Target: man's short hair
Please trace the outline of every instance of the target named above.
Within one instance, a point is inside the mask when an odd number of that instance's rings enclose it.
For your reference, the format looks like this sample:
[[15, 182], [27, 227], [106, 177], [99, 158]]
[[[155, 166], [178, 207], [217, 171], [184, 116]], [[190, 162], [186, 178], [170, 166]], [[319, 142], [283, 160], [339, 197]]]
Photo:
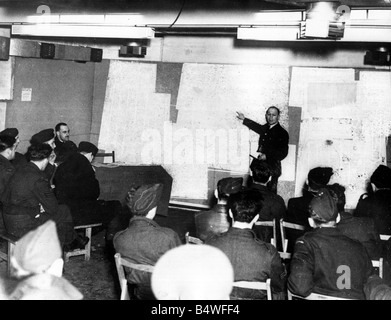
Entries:
[[312, 169], [311, 169], [308, 174], [308, 185], [311, 189], [316, 191], [324, 187], [329, 183], [330, 179], [333, 174], [333, 169], [330, 167], [316, 167]]
[[243, 178], [241, 177], [228, 177], [226, 178], [220, 179], [217, 184], [218, 195], [219, 199], [228, 199], [229, 195], [236, 193], [242, 190]]
[[29, 146], [26, 155], [26, 157], [28, 161], [39, 161], [44, 159], [49, 158], [53, 150], [51, 146], [45, 143], [37, 143]]
[[253, 160], [254, 164], [251, 167], [253, 180], [256, 182], [261, 183], [266, 183], [269, 179], [271, 175], [272, 174], [270, 165], [265, 161], [257, 160], [259, 159], [255, 159]]
[[271, 106], [267, 109], [266, 113], [270, 108], [275, 108], [273, 109], [277, 110], [279, 116], [281, 112], [279, 108], [275, 106]]
[[14, 137], [6, 135], [0, 135], [0, 152], [2, 152], [7, 149], [12, 147], [15, 144], [16, 140]]
[[329, 185], [326, 187], [332, 190], [337, 197], [337, 207], [339, 212], [343, 212], [345, 207], [346, 201], [345, 191], [346, 189], [345, 187], [337, 183], [333, 183], [335, 184]]
[[56, 124], [55, 129], [56, 133], [58, 131], [60, 131], [61, 126], [69, 126], [65, 123], [63, 122], [59, 122], [61, 123]]
[[263, 198], [262, 197], [257, 190], [245, 190], [232, 195], [228, 198], [228, 208], [231, 209], [234, 221], [249, 223], [254, 219], [254, 217], [258, 214], [262, 208], [262, 202]]

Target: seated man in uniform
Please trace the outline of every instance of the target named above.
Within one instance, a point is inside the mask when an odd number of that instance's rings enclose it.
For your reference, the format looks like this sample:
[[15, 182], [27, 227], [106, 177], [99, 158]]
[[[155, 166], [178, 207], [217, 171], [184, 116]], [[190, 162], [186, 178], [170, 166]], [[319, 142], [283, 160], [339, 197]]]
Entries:
[[[132, 194], [127, 199], [127, 204], [134, 215], [130, 220], [128, 228], [115, 234], [113, 242], [115, 251], [120, 253], [124, 257], [134, 263], [150, 265], [154, 265], [165, 252], [182, 244], [178, 234], [173, 229], [160, 226], [153, 220], [156, 214], [157, 206], [163, 190], [163, 184], [153, 184], [151, 185], [144, 185], [131, 192]], [[145, 272], [133, 271], [135, 272], [128, 272], [126, 276], [129, 283], [136, 285], [135, 292], [136, 298], [142, 300], [154, 300], [155, 298], [151, 288], [150, 275]]]
[[55, 173], [53, 181], [55, 188], [55, 193], [59, 203], [69, 205], [75, 225], [80, 225], [96, 223], [102, 223], [106, 230], [106, 241], [112, 241], [112, 238], [117, 231], [116, 226], [111, 223], [116, 215], [121, 213], [122, 207], [120, 201], [116, 200], [109, 201], [99, 200], [100, 190], [99, 182], [95, 175], [95, 171], [91, 163], [99, 149], [93, 144], [86, 141], [79, 142], [79, 152], [70, 154], [66, 160], [59, 165]]
[[[12, 137], [16, 140], [16, 144], [15, 149], [16, 149], [20, 142], [19, 132], [17, 128], [6, 128], [6, 129], [0, 132], [0, 136], [8, 136]], [[27, 161], [24, 155], [16, 151], [15, 150], [15, 155], [14, 159], [11, 160], [12, 164], [16, 167], [19, 165], [27, 163]]]
[[310, 214], [309, 223], [315, 229], [307, 232], [296, 241], [294, 252], [290, 266], [290, 274], [288, 280], [288, 288], [291, 292], [305, 298], [312, 293], [316, 293], [343, 298], [365, 300], [364, 285], [373, 272], [372, 262], [365, 248], [361, 243], [342, 234], [337, 227], [340, 217], [337, 206], [337, 198], [331, 190], [322, 187], [310, 202]]
[[227, 201], [230, 195], [238, 192], [242, 190], [243, 178], [227, 177], [229, 178], [224, 178], [218, 181], [214, 194], [217, 199], [217, 204], [210, 210], [206, 211], [202, 211], [195, 213], [195, 218], [196, 236], [204, 241], [210, 237], [227, 231], [230, 226], [230, 221], [228, 215]]
[[51, 155], [53, 151], [51, 145], [38, 143], [30, 146], [27, 152], [29, 162], [24, 165], [17, 168], [15, 173], [10, 179], [4, 195], [4, 209], [3, 216], [5, 225], [7, 232], [19, 238], [23, 236], [28, 232], [38, 227], [50, 219], [55, 221], [59, 238], [62, 245], [64, 245], [64, 251], [70, 251], [79, 248], [83, 248], [89, 240], [87, 237], [78, 236], [74, 229], [72, 217], [68, 207], [65, 205], [59, 205], [47, 177], [43, 172], [48, 164]]
[[[232, 225], [227, 232], [213, 237], [206, 241], [206, 244], [216, 247], [224, 252], [228, 257], [234, 269], [234, 277], [235, 281], [266, 281], [267, 277], [271, 279], [271, 284], [273, 299], [285, 299], [286, 271], [281, 262], [280, 256], [275, 247], [271, 244], [258, 239], [252, 228], [254, 224], [258, 219], [260, 210], [262, 206], [258, 192], [251, 190], [247, 190], [231, 195], [228, 201], [229, 213], [232, 219]], [[256, 292], [243, 288], [234, 288], [231, 294], [231, 300], [240, 299], [259, 300], [266, 299], [266, 293], [262, 292]]]
[[66, 123], [60, 122], [55, 127], [56, 136], [55, 139], [55, 145], [56, 161], [57, 163], [61, 163], [66, 160], [66, 159], [69, 155], [78, 151], [78, 149], [76, 145], [73, 141], [71, 141], [69, 137], [70, 135], [70, 131], [68, 126]]
[[[259, 214], [259, 221], [270, 221], [275, 219], [278, 226], [278, 224], [280, 219], [285, 217], [286, 211], [285, 203], [282, 197], [268, 188], [267, 185], [271, 178], [271, 172], [270, 165], [264, 161], [253, 162], [252, 171], [252, 182], [249, 188], [258, 192], [262, 203], [262, 208]], [[263, 227], [254, 225], [253, 229], [258, 238], [266, 242], [270, 242], [272, 237], [272, 232], [270, 227]], [[279, 228], [277, 228], [277, 237], [280, 235]]]

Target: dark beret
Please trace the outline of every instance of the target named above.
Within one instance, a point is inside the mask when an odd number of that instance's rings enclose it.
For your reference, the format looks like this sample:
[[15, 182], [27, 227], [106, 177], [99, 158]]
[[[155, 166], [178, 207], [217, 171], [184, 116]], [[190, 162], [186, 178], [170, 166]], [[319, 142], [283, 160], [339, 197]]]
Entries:
[[379, 165], [375, 171], [373, 173], [370, 179], [370, 182], [374, 184], [378, 188], [391, 188], [391, 169], [387, 166], [383, 165]]
[[19, 133], [17, 128], [6, 128], [6, 129], [0, 132], [0, 135], [4, 135], [14, 137], [12, 138], [16, 138], [17, 137]]
[[233, 194], [238, 192], [242, 189], [243, 179], [242, 177], [235, 177], [237, 178], [231, 177], [227, 177], [229, 178], [224, 178], [218, 181], [217, 187], [219, 192], [219, 193], [226, 194]]
[[35, 134], [31, 137], [30, 142], [32, 144], [44, 143], [49, 141], [55, 137], [54, 129], [45, 129]]
[[98, 148], [92, 143], [86, 141], [82, 141], [79, 143], [78, 150], [80, 152], [84, 152], [89, 153], [91, 152], [94, 157], [95, 157], [98, 152]]
[[311, 201], [309, 207], [310, 217], [321, 222], [328, 222], [332, 220], [336, 220], [338, 213], [337, 200], [337, 196], [331, 191], [326, 188], [321, 188], [315, 195]]
[[131, 210], [134, 214], [141, 215], [146, 215], [152, 208], [156, 207], [161, 197], [163, 189], [163, 184], [157, 183], [159, 184], [151, 184], [140, 186], [134, 193], [130, 200], [129, 207], [130, 205]]
[[318, 189], [325, 186], [329, 183], [330, 179], [333, 174], [333, 169], [330, 167], [317, 167], [312, 169], [311, 169], [308, 174], [308, 180], [309, 186], [315, 189]]

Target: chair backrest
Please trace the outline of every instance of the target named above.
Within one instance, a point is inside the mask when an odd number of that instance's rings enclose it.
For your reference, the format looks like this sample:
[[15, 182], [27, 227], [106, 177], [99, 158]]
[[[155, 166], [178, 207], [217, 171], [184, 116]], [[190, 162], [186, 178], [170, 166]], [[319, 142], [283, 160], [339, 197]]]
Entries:
[[267, 295], [267, 300], [272, 300], [271, 285], [271, 280], [269, 277], [265, 282], [255, 281], [257, 282], [247, 281], [238, 281], [234, 282], [233, 287], [243, 288], [255, 290], [259, 290], [266, 291]]
[[378, 274], [380, 278], [383, 278], [383, 258], [381, 258], [383, 257], [379, 258], [379, 260], [372, 260], [372, 264], [374, 268], [378, 269]]
[[273, 236], [271, 239], [271, 244], [275, 246], [277, 249], [277, 232], [276, 219], [274, 219], [270, 221], [256, 221], [254, 225], [258, 226], [271, 227], [273, 228]]
[[[111, 151], [113, 152], [98, 152], [95, 157], [95, 158], [100, 157], [111, 157], [112, 159], [112, 163], [116, 162], [115, 161], [115, 151]], [[103, 161], [104, 163], [104, 158]]]
[[287, 253], [288, 249], [288, 240], [286, 234], [286, 228], [295, 230], [299, 230], [303, 231], [305, 230], [305, 226], [298, 224], [284, 221], [283, 217], [281, 220], [280, 218], [280, 226], [281, 240], [283, 251], [283, 253]]
[[120, 300], [130, 300], [130, 297], [128, 289], [128, 285], [125, 273], [124, 267], [127, 267], [136, 270], [152, 273], [154, 268], [154, 266], [133, 263], [126, 259], [122, 257], [120, 253], [116, 253], [114, 256], [118, 276], [121, 290]]
[[380, 235], [380, 239], [383, 241], [388, 241], [391, 237], [391, 235], [381, 234]]
[[300, 296], [292, 293], [288, 290], [288, 300], [294, 300], [293, 298], [305, 300], [355, 300], [357, 299], [352, 299], [346, 298], [336, 297], [328, 295], [321, 294], [315, 293], [311, 293], [309, 296], [305, 297]]
[[200, 239], [196, 237], [190, 236], [188, 231], [187, 233], [186, 231], [185, 238], [186, 244], [204, 244], [204, 242]]

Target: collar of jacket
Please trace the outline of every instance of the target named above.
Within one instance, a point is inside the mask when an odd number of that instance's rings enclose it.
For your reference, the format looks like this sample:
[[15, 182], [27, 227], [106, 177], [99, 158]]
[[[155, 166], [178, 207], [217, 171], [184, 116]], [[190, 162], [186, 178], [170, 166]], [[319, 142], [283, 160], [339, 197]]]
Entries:
[[252, 229], [246, 228], [243, 229], [234, 227], [230, 227], [229, 230], [229, 232], [236, 234], [250, 238], [256, 238], [256, 234], [255, 233]]
[[159, 225], [154, 221], [150, 219], [145, 217], [146, 216], [135, 216], [130, 219], [129, 226], [133, 224], [147, 224], [151, 225], [155, 227], [159, 227]]

